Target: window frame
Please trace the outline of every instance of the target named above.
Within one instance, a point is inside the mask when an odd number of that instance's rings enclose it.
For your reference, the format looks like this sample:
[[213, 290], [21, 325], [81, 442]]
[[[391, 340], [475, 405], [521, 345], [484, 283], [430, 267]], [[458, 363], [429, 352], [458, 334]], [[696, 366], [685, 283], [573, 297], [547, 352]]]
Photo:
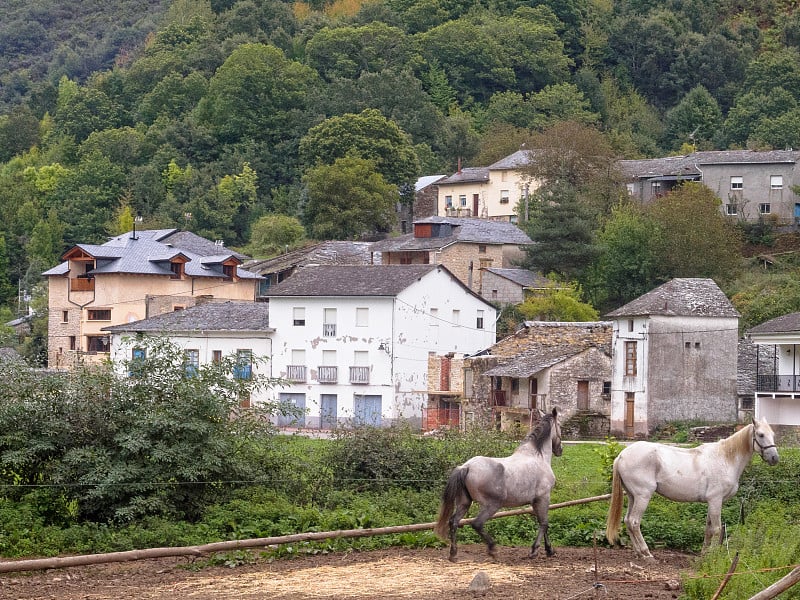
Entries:
[[637, 358], [638, 345], [636, 341], [625, 341], [624, 346], [625, 351], [624, 354], [624, 376], [636, 376], [638, 371]]
[[744, 184], [743, 180], [743, 176], [730, 176], [730, 189], [733, 191], [739, 191], [743, 190], [743, 186]]
[[111, 308], [105, 309], [87, 309], [87, 321], [111, 321]]
[[770, 190], [780, 190], [784, 188], [783, 181], [783, 175], [770, 175]]
[[306, 323], [305, 307], [293, 307], [293, 326], [300, 327], [305, 327]]
[[760, 203], [759, 206], [759, 214], [763, 215], [767, 215], [771, 214], [771, 203]]

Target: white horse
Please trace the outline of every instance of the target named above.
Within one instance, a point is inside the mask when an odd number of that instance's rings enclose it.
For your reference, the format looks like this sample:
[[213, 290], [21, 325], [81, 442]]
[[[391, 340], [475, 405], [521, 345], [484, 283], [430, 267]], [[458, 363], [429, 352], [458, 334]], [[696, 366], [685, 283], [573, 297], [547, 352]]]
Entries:
[[778, 464], [779, 456], [770, 424], [763, 418], [753, 422], [732, 435], [717, 442], [703, 444], [693, 448], [683, 448], [641, 441], [624, 448], [613, 462], [612, 494], [607, 522], [606, 535], [609, 542], [614, 546], [618, 541], [624, 489], [628, 496], [628, 508], [624, 519], [635, 553], [642, 558], [653, 558], [640, 531], [642, 517], [653, 494], [657, 493], [671, 500], [681, 502], [706, 502], [708, 506], [704, 543], [704, 549], [721, 532], [721, 509], [723, 502], [737, 493], [740, 477], [756, 450], [768, 465]]
[[444, 489], [437, 522], [434, 531], [442, 540], [450, 539], [449, 561], [455, 562], [457, 553], [456, 535], [460, 522], [474, 501], [480, 504], [480, 510], [471, 524], [487, 545], [489, 554], [495, 556], [495, 542], [482, 526], [501, 508], [531, 504], [539, 525], [537, 535], [531, 549], [530, 557], [534, 557], [543, 539], [548, 557], [554, 554], [547, 535], [550, 494], [556, 479], [551, 467], [551, 458], [562, 454], [561, 432], [555, 407], [551, 414], [544, 416], [522, 442], [512, 455], [504, 458], [474, 457], [453, 470]]

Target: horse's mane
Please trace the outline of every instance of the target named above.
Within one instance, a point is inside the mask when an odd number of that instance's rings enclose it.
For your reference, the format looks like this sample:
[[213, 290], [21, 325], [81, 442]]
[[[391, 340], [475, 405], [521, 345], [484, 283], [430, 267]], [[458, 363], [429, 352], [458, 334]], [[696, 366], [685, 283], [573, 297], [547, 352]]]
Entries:
[[754, 425], [749, 424], [730, 436], [719, 441], [722, 452], [726, 459], [732, 460], [738, 457], [752, 452], [753, 448], [752, 438]]
[[533, 444], [537, 452], [541, 454], [544, 446], [549, 440], [553, 423], [553, 416], [548, 414], [539, 420], [539, 421], [529, 433], [524, 437], [521, 445], [529, 443]]

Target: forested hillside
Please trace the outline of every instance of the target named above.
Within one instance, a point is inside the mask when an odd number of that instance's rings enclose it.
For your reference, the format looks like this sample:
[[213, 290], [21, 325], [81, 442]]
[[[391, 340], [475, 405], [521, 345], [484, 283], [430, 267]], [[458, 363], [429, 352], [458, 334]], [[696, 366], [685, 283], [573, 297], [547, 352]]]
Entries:
[[[418, 175], [453, 172], [457, 165], [485, 165], [518, 149], [522, 143], [558, 143], [565, 124], [598, 144], [607, 159], [653, 156], [687, 149], [800, 147], [800, 12], [791, 0], [403, 0], [286, 2], [279, 0], [208, 0], [79, 2], [5, 0], [0, 7], [0, 305], [16, 309], [19, 290], [35, 290], [41, 272], [56, 263], [63, 249], [76, 242], [97, 242], [132, 225], [134, 214], [143, 217], [142, 227], [182, 227], [258, 256], [268, 253], [275, 237], [349, 238], [390, 230], [398, 191], [404, 200]], [[584, 211], [589, 252], [570, 265], [555, 264], [554, 270], [583, 285], [598, 304], [618, 303], [603, 272], [611, 209], [618, 201], [605, 181], [594, 180], [590, 177], [549, 192]], [[693, 267], [656, 265], [628, 294], [675, 274], [717, 275], [717, 271], [692, 272]], [[347, 227], [329, 225], [328, 205], [347, 215]], [[624, 214], [629, 226], [641, 227], [643, 216]], [[732, 279], [727, 263], [720, 272]]]

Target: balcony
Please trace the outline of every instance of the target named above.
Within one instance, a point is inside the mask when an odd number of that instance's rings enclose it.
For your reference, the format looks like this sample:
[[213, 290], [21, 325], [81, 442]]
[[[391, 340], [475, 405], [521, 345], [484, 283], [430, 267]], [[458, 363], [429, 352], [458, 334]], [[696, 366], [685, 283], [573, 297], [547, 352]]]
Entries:
[[800, 376], [794, 375], [758, 375], [756, 391], [759, 392], [800, 392]]
[[287, 365], [287, 373], [286, 377], [289, 381], [298, 383], [302, 383], [306, 382], [306, 365]]
[[317, 379], [319, 383], [337, 383], [338, 379], [338, 367], [334, 366], [319, 366], [317, 373]]
[[76, 278], [70, 279], [70, 287], [71, 291], [95, 291], [95, 279], [86, 277], [78, 277]]
[[350, 374], [350, 384], [369, 384], [370, 367], [366, 366], [349, 366]]
[[324, 323], [323, 326], [323, 337], [335, 337], [337, 328], [335, 323]]

